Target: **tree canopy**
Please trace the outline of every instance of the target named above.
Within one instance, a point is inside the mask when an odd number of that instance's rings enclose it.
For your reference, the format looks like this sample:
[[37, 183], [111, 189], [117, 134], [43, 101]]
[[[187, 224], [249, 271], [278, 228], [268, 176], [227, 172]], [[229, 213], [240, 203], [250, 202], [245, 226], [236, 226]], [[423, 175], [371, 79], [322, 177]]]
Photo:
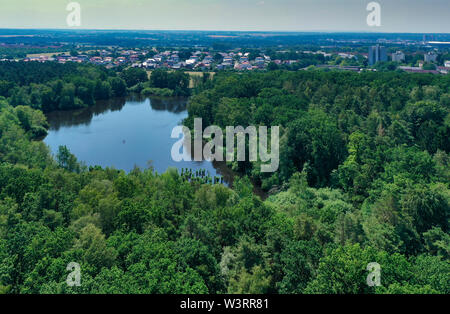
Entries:
[[[280, 171], [269, 175], [258, 172], [258, 162], [233, 165], [241, 174], [231, 188], [218, 184], [205, 184], [185, 178], [172, 168], [160, 175], [151, 169], [135, 169], [129, 173], [111, 168], [86, 167], [63, 145], [54, 159], [41, 139], [49, 127], [41, 110], [61, 109], [127, 91], [120, 76], [96, 68], [70, 65], [64, 73], [56, 72], [36, 83], [32, 77], [14, 78], [13, 74], [0, 74], [1, 81], [11, 85], [0, 98], [0, 293], [367, 293], [449, 293], [450, 264], [449, 207], [450, 193], [449, 122], [450, 77], [399, 73], [288, 72], [282, 71], [246, 74], [219, 74], [190, 99], [188, 126], [194, 117], [202, 117], [205, 125], [280, 125], [282, 133]], [[77, 262], [81, 268], [81, 286], [67, 286], [67, 264]], [[381, 286], [367, 286], [367, 264], [377, 262], [381, 268]], [[266, 200], [255, 196], [251, 180], [272, 191]]]

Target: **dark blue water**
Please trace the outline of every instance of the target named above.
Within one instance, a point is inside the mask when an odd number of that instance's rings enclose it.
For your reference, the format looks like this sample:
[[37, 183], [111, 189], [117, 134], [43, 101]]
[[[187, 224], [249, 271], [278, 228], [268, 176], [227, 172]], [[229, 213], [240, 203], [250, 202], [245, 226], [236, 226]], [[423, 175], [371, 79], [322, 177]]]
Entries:
[[172, 146], [178, 139], [171, 139], [172, 129], [187, 117], [187, 99], [177, 98], [142, 98], [138, 96], [131, 96], [127, 98], [118, 98], [102, 102], [92, 107], [81, 110], [51, 112], [47, 117], [50, 124], [49, 134], [44, 141], [49, 146], [55, 155], [60, 145], [66, 145], [77, 158], [88, 166], [112, 167], [130, 172], [135, 166], [146, 169], [150, 165], [159, 173], [163, 173], [170, 167], [176, 167], [181, 172], [181, 168], [189, 168], [194, 170], [205, 169], [212, 176], [224, 176], [225, 182], [232, 183], [232, 173], [226, 169], [224, 164], [214, 163], [208, 161], [198, 162], [176, 162], [172, 160], [171, 155]]

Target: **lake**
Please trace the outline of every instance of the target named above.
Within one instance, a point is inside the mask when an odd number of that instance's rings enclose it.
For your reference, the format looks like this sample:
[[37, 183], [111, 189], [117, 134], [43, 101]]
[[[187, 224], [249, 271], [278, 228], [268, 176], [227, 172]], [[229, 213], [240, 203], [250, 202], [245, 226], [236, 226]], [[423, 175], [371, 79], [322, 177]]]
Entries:
[[182, 168], [189, 168], [194, 171], [204, 169], [212, 176], [222, 176], [226, 185], [232, 184], [233, 174], [224, 163], [219, 163], [207, 161], [197, 162], [176, 162], [172, 160], [171, 151], [173, 144], [179, 140], [171, 138], [172, 129], [181, 123], [187, 116], [187, 98], [180, 98], [142, 97], [137, 95], [133, 95], [126, 98], [116, 98], [106, 101], [99, 102], [94, 106], [79, 110], [50, 112], [47, 116], [50, 127], [49, 132], [44, 141], [51, 149], [52, 153], [56, 154], [59, 146], [66, 145], [79, 161], [83, 161], [87, 166], [93, 166], [112, 167], [130, 172], [135, 166], [142, 168], [148, 168], [149, 163], [159, 173], [163, 173], [170, 167], [176, 167], [180, 173]]

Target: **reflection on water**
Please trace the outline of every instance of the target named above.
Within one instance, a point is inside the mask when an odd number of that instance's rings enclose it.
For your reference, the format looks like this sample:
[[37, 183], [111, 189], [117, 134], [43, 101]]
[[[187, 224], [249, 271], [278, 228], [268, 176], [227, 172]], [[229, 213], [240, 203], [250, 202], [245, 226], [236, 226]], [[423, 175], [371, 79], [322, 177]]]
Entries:
[[[187, 98], [159, 97], [142, 97], [138, 95], [132, 95], [126, 98], [116, 98], [106, 101], [102, 101], [91, 107], [79, 110], [51, 112], [47, 116], [50, 126], [49, 135], [43, 140], [51, 149], [55, 155], [60, 145], [65, 145], [81, 161], [90, 166], [114, 167], [129, 172], [136, 166], [143, 168], [148, 167], [149, 161], [158, 173], [163, 173], [170, 167], [177, 168], [181, 174], [182, 169], [203, 170], [212, 177], [217, 176], [223, 176], [225, 184], [232, 185], [235, 173], [228, 168], [224, 162], [213, 162], [207, 161], [197, 162], [193, 161], [189, 162], [184, 161], [177, 163], [171, 157], [172, 146], [180, 139], [171, 139], [172, 129], [181, 123], [183, 119], [187, 117]], [[264, 197], [263, 191], [255, 189], [256, 193]], [[185, 148], [185, 152], [192, 151]]]
[[[149, 97], [144, 97], [136, 93], [135, 95], [131, 95], [126, 98], [114, 98], [104, 101], [98, 101], [96, 105], [86, 108], [76, 110], [62, 111], [57, 111], [46, 114], [50, 125], [50, 130], [58, 131], [62, 127], [80, 126], [79, 125], [89, 126], [93, 118], [98, 115], [116, 111], [120, 112], [125, 105], [140, 105]], [[166, 111], [174, 113], [181, 113], [186, 112], [187, 101], [185, 98], [167, 97], [151, 97], [150, 102], [151, 108], [156, 111]]]
[[161, 173], [166, 171], [168, 167], [175, 167], [180, 170], [188, 168], [194, 171], [204, 169], [211, 176], [223, 176], [225, 183], [230, 184], [233, 179], [233, 173], [222, 163], [212, 163], [207, 161], [197, 162], [174, 162], [171, 157], [171, 147], [178, 139], [171, 139], [172, 129], [179, 124], [187, 115], [187, 98], [159, 97], [142, 97], [138, 95], [132, 95], [126, 98], [116, 98], [106, 101], [100, 101], [95, 106], [77, 110], [52, 112], [47, 115], [50, 126], [49, 133], [44, 142], [51, 147], [52, 152], [56, 153], [60, 145], [66, 145], [79, 160], [84, 162], [89, 166], [113, 167], [127, 171], [131, 171], [136, 166], [143, 168], [147, 167], [150, 160], [155, 170]]

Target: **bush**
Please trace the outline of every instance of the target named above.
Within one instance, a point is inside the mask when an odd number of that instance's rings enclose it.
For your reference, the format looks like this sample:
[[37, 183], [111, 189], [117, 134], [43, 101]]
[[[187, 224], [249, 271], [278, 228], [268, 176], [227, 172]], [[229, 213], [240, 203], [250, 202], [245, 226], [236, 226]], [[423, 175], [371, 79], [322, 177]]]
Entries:
[[152, 96], [172, 96], [174, 95], [174, 91], [167, 88], [144, 88], [141, 92], [142, 95], [147, 96]]

